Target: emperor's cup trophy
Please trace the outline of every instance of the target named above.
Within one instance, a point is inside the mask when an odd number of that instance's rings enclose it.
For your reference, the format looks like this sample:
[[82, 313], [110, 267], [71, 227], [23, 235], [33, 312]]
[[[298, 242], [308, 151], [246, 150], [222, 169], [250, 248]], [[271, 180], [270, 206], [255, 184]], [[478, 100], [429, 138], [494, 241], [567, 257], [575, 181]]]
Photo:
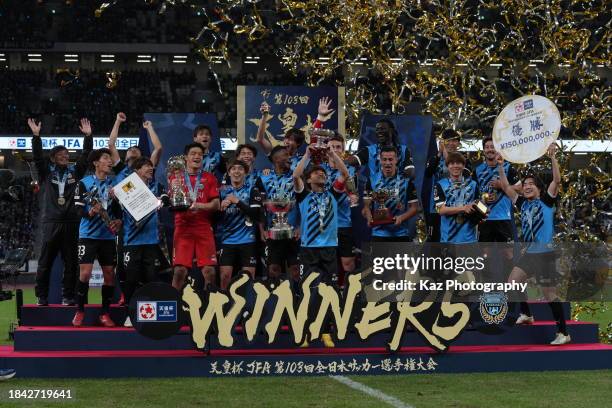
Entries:
[[186, 165], [184, 156], [172, 156], [167, 163], [167, 176], [169, 188], [170, 210], [175, 211], [184, 211], [191, 207], [191, 198], [186, 193], [186, 187], [184, 181], [184, 177]]
[[389, 189], [382, 189], [377, 191], [367, 192], [364, 197], [364, 205], [369, 207], [373, 201], [378, 205], [372, 211], [372, 221], [369, 226], [384, 225], [394, 223], [394, 216], [391, 214], [390, 209], [385, 206], [386, 201], [394, 195]]
[[327, 161], [327, 145], [330, 138], [334, 135], [334, 131], [329, 129], [313, 128], [310, 131], [310, 136], [311, 158], [314, 164], [318, 165], [323, 162]]
[[266, 210], [273, 214], [272, 227], [267, 230], [267, 238], [274, 240], [291, 239], [293, 236], [293, 227], [288, 222], [288, 214], [295, 204], [295, 201], [284, 197], [278, 197], [272, 200], [266, 200], [264, 203]]

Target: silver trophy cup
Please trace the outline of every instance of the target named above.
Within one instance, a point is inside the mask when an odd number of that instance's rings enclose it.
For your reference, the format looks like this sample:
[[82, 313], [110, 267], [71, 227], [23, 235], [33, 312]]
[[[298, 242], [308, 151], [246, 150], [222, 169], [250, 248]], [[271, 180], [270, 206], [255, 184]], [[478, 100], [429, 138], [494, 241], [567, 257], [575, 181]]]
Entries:
[[167, 163], [167, 176], [169, 188], [170, 209], [174, 211], [183, 211], [191, 207], [191, 199], [186, 193], [186, 187], [184, 181], [184, 177], [186, 165], [184, 156], [172, 156]]
[[293, 207], [295, 204], [295, 200], [268, 200], [264, 202], [266, 210], [273, 214], [272, 227], [268, 229], [267, 234], [268, 239], [276, 240], [289, 239], [293, 237], [293, 227], [289, 224], [287, 219], [288, 213]]

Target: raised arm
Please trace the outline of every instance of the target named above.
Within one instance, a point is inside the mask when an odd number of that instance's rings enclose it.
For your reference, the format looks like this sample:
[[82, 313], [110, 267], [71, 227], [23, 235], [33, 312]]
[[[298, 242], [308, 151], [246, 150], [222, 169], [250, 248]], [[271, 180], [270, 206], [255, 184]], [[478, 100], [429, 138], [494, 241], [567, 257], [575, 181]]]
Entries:
[[261, 120], [259, 126], [256, 137], [256, 142], [260, 144], [266, 155], [270, 153], [273, 147], [270, 141], [269, 141], [264, 137], [266, 128], [267, 118], [269, 114], [270, 106], [266, 102], [262, 102], [260, 107], [260, 111], [262, 114]]
[[516, 190], [510, 185], [505, 173], [503, 165], [504, 163], [502, 156], [498, 154], [496, 158], [498, 166], [499, 179], [501, 188], [504, 192], [510, 199], [513, 203], [518, 195]]
[[110, 133], [108, 147], [111, 152], [111, 158], [114, 166], [120, 161], [119, 153], [116, 148], [116, 142], [118, 137], [120, 125], [126, 121], [126, 116], [123, 112], [119, 112], [116, 116], [116, 120]]
[[331, 161], [333, 161], [337, 169], [339, 170], [341, 178], [340, 181], [343, 182], [347, 180], [350, 177], [348, 169], [342, 160], [333, 150], [329, 149], [328, 152], [329, 152], [328, 156]]
[[143, 126], [147, 131], [153, 145], [153, 150], [150, 157], [152, 163], [155, 168], [159, 162], [161, 158], [162, 150], [163, 149], [162, 144], [155, 130], [151, 121], [144, 121]]
[[90, 121], [86, 118], [82, 118], [80, 122], [79, 128], [84, 135], [83, 147], [80, 155], [76, 162], [75, 171], [75, 177], [79, 180], [83, 177], [87, 171], [88, 167], [88, 157], [93, 149], [93, 144], [92, 129]]
[[555, 156], [557, 149], [557, 145], [553, 142], [549, 147], [547, 153], [551, 160], [552, 170], [553, 179], [548, 188], [548, 192], [551, 197], [556, 197], [558, 194], [561, 181], [561, 175], [560, 171], [559, 164]]
[[302, 179], [303, 174], [306, 166], [310, 159], [310, 146], [308, 146], [307, 150], [295, 168], [293, 174], [294, 189], [297, 193], [304, 191], [304, 183]]
[[37, 122], [32, 118], [28, 118], [28, 125], [32, 132], [32, 149], [34, 162], [37, 169], [39, 175], [39, 179], [44, 178], [48, 171], [48, 167], [43, 154], [42, 144], [42, 140], [40, 136], [40, 133], [42, 125], [41, 122]]

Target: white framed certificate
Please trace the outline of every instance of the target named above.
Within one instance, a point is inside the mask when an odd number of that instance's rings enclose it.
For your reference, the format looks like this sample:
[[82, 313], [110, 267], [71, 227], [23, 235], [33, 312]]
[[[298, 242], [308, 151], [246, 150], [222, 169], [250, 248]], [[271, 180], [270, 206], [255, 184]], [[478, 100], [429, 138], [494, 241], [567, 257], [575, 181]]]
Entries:
[[116, 185], [113, 189], [115, 196], [136, 222], [138, 222], [153, 212], [156, 211], [159, 205], [159, 200], [136, 173], [132, 174]]

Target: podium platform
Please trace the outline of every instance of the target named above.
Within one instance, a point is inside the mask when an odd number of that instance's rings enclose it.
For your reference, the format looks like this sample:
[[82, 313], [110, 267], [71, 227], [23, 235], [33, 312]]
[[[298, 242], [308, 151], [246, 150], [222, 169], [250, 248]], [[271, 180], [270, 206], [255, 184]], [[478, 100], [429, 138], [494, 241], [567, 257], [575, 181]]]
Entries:
[[[72, 378], [97, 377], [252, 376], [281, 375], [385, 374], [485, 372], [608, 369], [612, 360], [612, 346], [598, 343], [598, 324], [568, 320], [568, 330], [572, 338], [572, 344], [561, 346], [547, 345], [555, 336], [556, 328], [547, 303], [533, 301], [530, 305], [536, 321], [533, 325], [508, 327], [495, 334], [487, 334], [473, 328], [467, 328], [446, 352], [439, 353], [427, 346], [421, 337], [409, 327], [403, 337], [400, 350], [389, 353], [385, 347], [390, 335], [386, 333], [375, 334], [364, 343], [352, 332], [333, 348], [325, 348], [318, 340], [304, 348], [295, 345], [287, 327], [282, 327], [274, 344], [268, 344], [263, 335], [249, 343], [240, 333], [242, 328], [237, 325], [234, 346], [229, 349], [220, 346], [214, 336], [210, 336], [205, 352], [194, 350], [188, 326], [183, 326], [178, 333], [164, 340], [155, 340], [142, 336], [132, 328], [106, 328], [93, 326], [99, 311], [100, 305], [87, 305], [85, 327], [73, 328], [70, 323], [76, 308], [58, 305], [43, 307], [24, 305], [21, 310], [21, 325], [16, 329], [14, 346], [0, 347], [0, 360], [3, 367], [16, 368], [19, 377], [41, 377]], [[124, 323], [127, 308], [114, 305], [111, 309], [111, 316], [116, 323]], [[569, 304], [564, 303], [564, 312], [569, 319]]]

